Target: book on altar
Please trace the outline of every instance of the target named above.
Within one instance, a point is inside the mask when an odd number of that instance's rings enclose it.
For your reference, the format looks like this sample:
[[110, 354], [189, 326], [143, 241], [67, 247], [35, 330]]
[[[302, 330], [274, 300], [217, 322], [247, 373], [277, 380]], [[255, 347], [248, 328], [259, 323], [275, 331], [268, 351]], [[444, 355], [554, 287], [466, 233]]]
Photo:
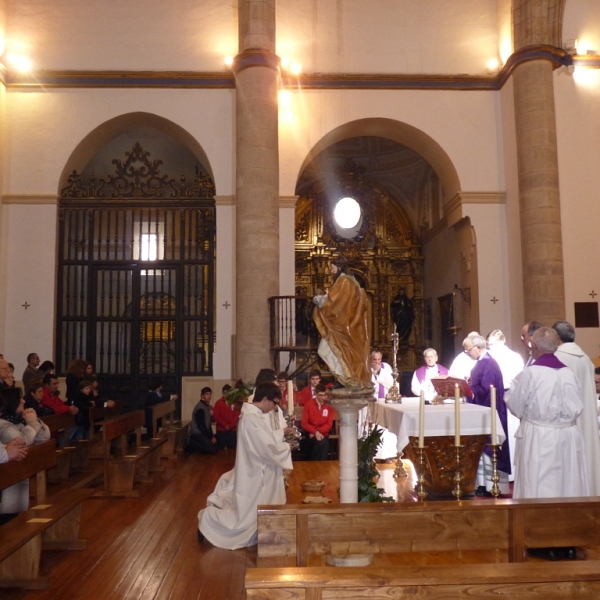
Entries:
[[454, 398], [455, 394], [455, 386], [458, 384], [461, 397], [472, 397], [473, 394], [466, 380], [459, 378], [448, 376], [442, 376], [442, 377], [431, 378], [431, 382], [439, 396], [446, 398]]

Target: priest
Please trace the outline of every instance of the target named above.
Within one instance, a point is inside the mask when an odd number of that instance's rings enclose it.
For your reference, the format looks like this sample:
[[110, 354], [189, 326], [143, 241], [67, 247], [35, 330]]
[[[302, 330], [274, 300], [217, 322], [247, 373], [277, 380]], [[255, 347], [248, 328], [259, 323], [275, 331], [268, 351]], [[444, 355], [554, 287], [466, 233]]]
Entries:
[[[473, 399], [468, 401], [481, 406], [491, 406], [491, 385], [496, 389], [496, 410], [506, 437], [507, 427], [507, 409], [503, 399], [504, 393], [504, 387], [502, 373], [498, 364], [487, 351], [485, 339], [479, 335], [472, 335], [465, 340], [465, 351], [476, 362], [471, 372], [470, 386], [473, 393]], [[486, 447], [480, 463], [480, 468], [477, 475], [478, 485], [477, 495], [488, 495], [492, 486], [491, 476], [492, 472], [492, 463], [489, 455], [491, 451]], [[498, 451], [498, 474], [500, 478], [499, 486], [502, 493], [509, 493], [508, 477], [511, 473], [511, 465], [507, 438]]]
[[293, 470], [290, 445], [284, 441], [286, 433], [292, 433], [287, 429], [273, 430], [265, 416], [273, 410], [281, 399], [281, 392], [275, 383], [267, 382], [258, 385], [252, 402], [244, 403], [238, 428], [236, 460], [234, 469], [226, 473], [220, 478], [214, 491], [207, 499], [207, 507], [198, 513], [198, 539], [201, 543], [206, 539], [217, 547], [233, 550], [257, 544], [257, 505], [284, 504], [286, 499], [283, 470]]
[[598, 418], [594, 366], [591, 360], [575, 341], [575, 328], [569, 323], [565, 321], [558, 321], [551, 326], [556, 332], [560, 340], [560, 344], [555, 353], [557, 358], [574, 372], [579, 385], [580, 395], [583, 405], [583, 410], [578, 422], [584, 440], [585, 454], [588, 471], [591, 495], [600, 496], [600, 440], [598, 426]]
[[567, 368], [554, 354], [559, 344], [559, 337], [553, 329], [542, 327], [533, 334], [531, 341], [532, 356], [535, 362], [517, 375], [505, 398], [508, 407], [521, 421], [517, 434], [515, 469], [515, 480], [513, 498], [555, 498], [585, 496], [589, 494], [588, 475], [583, 439], [577, 421], [583, 409], [577, 378], [571, 369]]

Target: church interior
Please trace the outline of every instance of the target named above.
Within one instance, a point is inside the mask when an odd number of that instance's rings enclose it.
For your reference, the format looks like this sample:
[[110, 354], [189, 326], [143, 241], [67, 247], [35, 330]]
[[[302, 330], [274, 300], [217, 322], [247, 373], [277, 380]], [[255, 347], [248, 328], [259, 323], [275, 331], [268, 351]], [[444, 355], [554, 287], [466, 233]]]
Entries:
[[[331, 259], [342, 254], [367, 297], [370, 342], [392, 362], [392, 333], [398, 332], [397, 365], [404, 395], [427, 347], [436, 348], [440, 363], [449, 367], [469, 332], [504, 331], [507, 345], [527, 358], [519, 337], [524, 323], [535, 320], [547, 326], [564, 319], [575, 325], [578, 345], [592, 358], [599, 357], [600, 238], [592, 226], [600, 216], [600, 191], [595, 176], [600, 148], [600, 4], [595, 0], [181, 0], [162, 1], [0, 0], [0, 352], [21, 374], [31, 352], [53, 361], [62, 384], [69, 363], [82, 358], [93, 364], [102, 390], [131, 410], [141, 407], [153, 377], [162, 377], [166, 391], [179, 395], [178, 416], [188, 421], [205, 385], [218, 397], [223, 384], [252, 380], [263, 367], [289, 372], [301, 385], [319, 363], [311, 297], [332, 285]], [[470, 515], [456, 516], [456, 501], [447, 501], [438, 551], [413, 532], [411, 550], [389, 543], [378, 527], [373, 576], [383, 582], [377, 592], [342, 568], [338, 584], [302, 580], [301, 568], [324, 567], [321, 537], [301, 546], [329, 517], [326, 508], [296, 525], [287, 550], [274, 547], [279, 531], [264, 531], [258, 547], [232, 551], [197, 544], [195, 518], [222, 473], [233, 467], [236, 453], [228, 449], [217, 456], [172, 457], [135, 498], [89, 498], [84, 501], [79, 529], [89, 548], [82, 553], [55, 549], [43, 554], [42, 567], [50, 586], [42, 591], [1, 590], [4, 598], [305, 598], [412, 597], [435, 598], [504, 593], [516, 598], [598, 597], [600, 580], [593, 575], [594, 550], [576, 564], [559, 565], [552, 580], [539, 562], [513, 564], [515, 544], [525, 544], [527, 518], [543, 529], [541, 516], [512, 510], [485, 517], [485, 525], [473, 532]], [[327, 480], [335, 502], [335, 474], [314, 462], [302, 475]], [[420, 506], [399, 480], [391, 480], [394, 496]], [[256, 567], [280, 567], [277, 581], [264, 572], [244, 581]], [[578, 508], [589, 523], [600, 518], [600, 506]], [[340, 527], [361, 527], [361, 515], [348, 514]], [[548, 521], [564, 521], [570, 508], [561, 507]], [[414, 516], [425, 529], [440, 516]], [[397, 306], [410, 306], [410, 317], [397, 320]], [[482, 543], [501, 528], [501, 544]], [[342, 220], [353, 209], [356, 217], [349, 225]], [[352, 206], [335, 211], [345, 198]]]

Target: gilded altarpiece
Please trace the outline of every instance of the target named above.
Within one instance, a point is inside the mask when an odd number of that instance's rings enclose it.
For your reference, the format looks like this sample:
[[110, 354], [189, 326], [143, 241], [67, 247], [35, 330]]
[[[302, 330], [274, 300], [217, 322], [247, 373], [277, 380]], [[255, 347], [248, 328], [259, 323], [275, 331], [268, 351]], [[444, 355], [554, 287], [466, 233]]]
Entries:
[[[313, 185], [309, 193], [299, 198], [296, 208], [295, 239], [295, 278], [297, 294], [313, 296], [318, 288], [324, 289], [332, 285], [333, 281], [329, 270], [330, 258], [343, 253], [349, 261], [351, 273], [366, 290], [370, 306], [371, 346], [381, 349], [387, 361], [391, 355], [390, 337], [394, 326], [390, 306], [400, 288], [404, 288], [414, 307], [414, 319], [408, 339], [401, 343], [398, 355], [398, 368], [402, 371], [414, 370], [420, 364], [424, 341], [423, 260], [417, 236], [409, 217], [398, 201], [391, 196], [383, 186], [365, 176], [350, 160], [339, 173], [334, 182], [328, 181]], [[335, 223], [333, 213], [336, 201], [345, 196], [353, 197], [361, 207], [361, 220], [349, 238]]]

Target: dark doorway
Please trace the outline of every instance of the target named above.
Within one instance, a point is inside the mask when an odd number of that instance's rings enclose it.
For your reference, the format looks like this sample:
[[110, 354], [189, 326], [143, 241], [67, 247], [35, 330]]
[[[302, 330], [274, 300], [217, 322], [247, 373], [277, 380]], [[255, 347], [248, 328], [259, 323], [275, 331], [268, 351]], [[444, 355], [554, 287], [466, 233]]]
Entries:
[[[123, 399], [131, 409], [141, 405], [153, 377], [161, 377], [168, 391], [179, 391], [182, 375], [212, 376], [212, 357], [214, 346], [214, 299], [215, 229], [214, 185], [197, 164], [193, 166], [191, 181], [183, 175], [176, 180], [160, 172], [161, 160], [153, 160], [138, 141], [126, 155], [126, 160], [113, 159], [116, 173], [97, 179], [88, 168], [80, 175], [74, 171], [62, 192], [60, 202], [56, 356], [58, 372], [62, 374], [73, 359], [82, 358], [92, 363], [99, 377], [101, 389], [112, 397]], [[189, 172], [189, 163], [181, 169]]]

